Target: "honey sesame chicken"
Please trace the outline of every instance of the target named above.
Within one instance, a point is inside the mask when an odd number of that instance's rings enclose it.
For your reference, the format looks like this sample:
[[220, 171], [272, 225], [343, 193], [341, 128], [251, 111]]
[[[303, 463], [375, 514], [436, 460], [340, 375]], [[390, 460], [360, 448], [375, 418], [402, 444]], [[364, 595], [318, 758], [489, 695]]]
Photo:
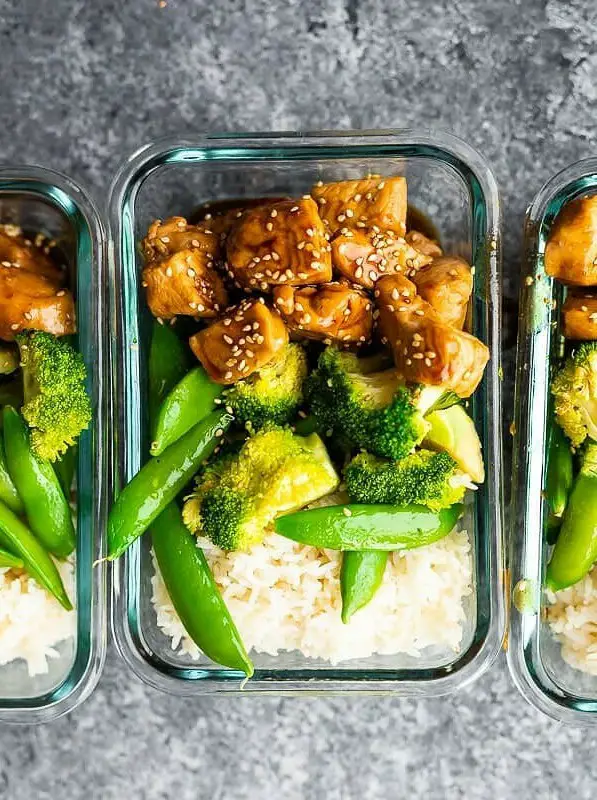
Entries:
[[227, 309], [224, 316], [193, 336], [189, 342], [193, 352], [213, 380], [221, 384], [231, 384], [240, 379], [245, 378], [266, 364], [287, 344], [289, 339], [288, 332], [280, 316], [266, 305], [262, 297], [242, 301], [239, 305]]
[[470, 266], [462, 258], [451, 256], [442, 256], [434, 259], [432, 263], [415, 272], [412, 277], [412, 281], [416, 285], [418, 294], [431, 305], [442, 321], [449, 325], [462, 329], [466, 318], [468, 302], [472, 293], [473, 279]]
[[229, 233], [226, 243], [227, 260], [230, 276], [241, 289], [269, 292], [274, 285], [301, 285], [325, 283], [331, 281], [332, 273], [330, 247], [315, 203], [309, 196], [301, 199], [273, 202], [247, 209]]
[[49, 241], [41, 233], [36, 237], [34, 242], [27, 238], [18, 226], [8, 225], [0, 225], [0, 262], [2, 266], [22, 269], [45, 276], [57, 284], [62, 284], [65, 277], [65, 270], [60, 268], [50, 257], [51, 246]]
[[589, 197], [581, 197], [567, 203], [557, 217], [552, 227], [545, 250], [544, 260], [545, 270], [547, 274], [568, 285], [583, 286], [597, 285], [597, 195]]
[[443, 322], [438, 313], [417, 293], [415, 284], [400, 274], [385, 276], [378, 281], [375, 292], [383, 341], [389, 345], [393, 352], [395, 365], [406, 381], [434, 385], [440, 385], [464, 398], [470, 396], [479, 384], [489, 357], [489, 349], [475, 337]]
[[421, 253], [432, 258], [436, 258], [442, 256], [443, 252], [438, 242], [422, 233], [416, 230], [411, 230], [406, 233], [405, 241]]
[[395, 237], [391, 232], [381, 233], [344, 229], [332, 241], [332, 262], [335, 269], [348, 279], [370, 290], [382, 275], [403, 272], [408, 275], [430, 263], [432, 259], [415, 249], [401, 237]]
[[597, 340], [597, 291], [595, 292], [569, 292], [562, 307], [563, 327], [564, 336], [569, 339], [578, 340]]
[[372, 302], [367, 294], [355, 287], [336, 282], [332, 282], [315, 287], [300, 287], [283, 286], [274, 288], [274, 304], [291, 332], [301, 337], [322, 340], [329, 344], [336, 343], [346, 346], [361, 346], [370, 341], [373, 327], [373, 313]]
[[170, 319], [180, 314], [197, 318], [213, 318], [227, 305], [228, 298], [223, 280], [214, 265], [218, 244], [218, 237], [207, 228], [189, 225], [183, 217], [172, 217], [163, 223], [158, 220], [152, 223], [142, 246], [147, 261], [142, 276], [143, 285], [146, 289], [149, 308], [156, 318]]
[[333, 232], [345, 226], [383, 231], [392, 231], [398, 236], [404, 236], [406, 231], [407, 199], [407, 183], [404, 177], [383, 178], [379, 177], [370, 177], [362, 180], [350, 180], [331, 183], [320, 183], [313, 187], [312, 194], [319, 207], [319, 212], [328, 230]]
[[45, 276], [28, 270], [0, 265], [0, 338], [11, 342], [19, 331], [29, 329], [40, 330], [59, 336], [72, 334], [76, 331], [74, 302], [72, 294]]

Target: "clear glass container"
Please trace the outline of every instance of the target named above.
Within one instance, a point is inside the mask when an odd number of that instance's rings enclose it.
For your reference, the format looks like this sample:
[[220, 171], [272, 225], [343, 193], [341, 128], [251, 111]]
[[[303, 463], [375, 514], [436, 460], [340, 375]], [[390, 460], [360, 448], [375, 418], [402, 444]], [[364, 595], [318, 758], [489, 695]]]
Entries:
[[107, 635], [106, 592], [106, 566], [94, 563], [103, 556], [107, 501], [110, 491], [105, 385], [108, 338], [106, 309], [105, 238], [102, 224], [90, 199], [74, 182], [56, 172], [36, 167], [0, 167], [0, 222], [16, 224], [31, 232], [42, 232], [57, 240], [66, 258], [71, 287], [75, 290], [78, 322], [78, 345], [89, 371], [88, 386], [94, 409], [92, 425], [80, 437], [76, 475], [77, 487], [76, 616], [76, 636], [57, 645], [58, 657], [49, 660], [49, 672], [30, 678], [25, 662], [20, 659], [0, 667], [0, 723], [33, 723], [51, 720], [73, 709], [89, 695], [98, 681], [105, 655]]
[[[464, 523], [473, 538], [474, 592], [467, 598], [463, 642], [459, 653], [436, 648], [417, 660], [406, 655], [376, 656], [333, 666], [292, 652], [275, 657], [255, 654], [255, 676], [243, 686], [244, 692], [311, 693], [354, 691], [395, 693], [405, 695], [434, 695], [448, 693], [472, 680], [494, 660], [504, 636], [502, 536], [502, 477], [500, 377], [500, 210], [494, 176], [478, 153], [455, 137], [423, 131], [401, 130], [351, 133], [265, 134], [201, 137], [160, 142], [144, 147], [128, 159], [114, 181], [110, 201], [113, 342], [117, 384], [114, 394], [118, 412], [117, 460], [121, 485], [137, 472], [148, 453], [146, 380], [149, 316], [141, 289], [138, 244], [152, 219], [177, 214], [187, 215], [202, 202], [233, 198], [303, 194], [316, 182], [362, 177], [368, 173], [407, 176], [410, 202], [437, 225], [446, 250], [469, 259], [476, 268], [471, 318], [473, 332], [489, 345], [493, 356], [471, 406], [483, 445], [488, 474]], [[120, 652], [133, 671], [150, 685], [179, 695], [239, 690], [242, 674], [215, 665], [199, 666], [187, 657], [175, 653], [158, 627], [151, 599], [150, 536], [143, 537], [113, 566], [112, 629]]]
[[546, 599], [544, 581], [549, 549], [542, 532], [548, 508], [543, 496], [546, 459], [549, 403], [550, 363], [562, 355], [564, 341], [560, 328], [560, 308], [565, 297], [565, 287], [544, 273], [544, 251], [552, 223], [564, 205], [578, 196], [597, 192], [597, 158], [576, 162], [552, 178], [538, 193], [526, 215], [524, 254], [521, 287], [516, 379], [513, 451], [514, 455], [511, 518], [512, 529], [511, 568], [512, 595], [508, 655], [510, 670], [518, 687], [527, 700], [552, 718], [565, 722], [597, 724], [597, 678], [574, 669], [562, 658], [560, 645], [551, 632], [546, 616]]

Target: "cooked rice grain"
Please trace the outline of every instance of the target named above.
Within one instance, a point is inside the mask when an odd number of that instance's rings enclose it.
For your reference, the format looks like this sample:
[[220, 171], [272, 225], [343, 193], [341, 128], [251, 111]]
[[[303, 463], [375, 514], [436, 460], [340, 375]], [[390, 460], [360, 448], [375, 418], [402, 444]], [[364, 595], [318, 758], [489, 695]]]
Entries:
[[551, 604], [547, 610], [547, 617], [552, 630], [561, 644], [561, 653], [564, 660], [574, 668], [590, 674], [597, 675], [597, 569], [593, 569], [587, 576], [570, 588], [554, 593], [548, 592], [548, 599]]
[[[201, 543], [223, 596], [248, 650], [275, 655], [282, 651], [301, 651], [306, 657], [326, 659], [334, 664], [351, 659], [368, 657], [374, 654], [406, 653], [416, 657], [428, 646], [445, 647], [457, 652], [460, 646], [465, 616], [463, 599], [472, 593], [472, 570], [470, 542], [466, 531], [455, 531], [442, 540], [426, 547], [390, 555], [383, 583], [373, 600], [345, 625], [340, 618], [341, 603], [339, 582], [341, 553], [299, 544], [273, 533], [248, 553], [224, 553], [203, 539]], [[201, 653], [187, 635], [172, 605], [156, 565], [152, 599], [157, 615], [157, 624], [172, 641], [172, 648], [199, 660]]]
[[[60, 642], [75, 635], [76, 614], [65, 610], [47, 591], [26, 575], [0, 567], [0, 667], [17, 659], [25, 659], [30, 676], [49, 672], [49, 659], [59, 657], [55, 646]], [[73, 560], [56, 563], [68, 595], [73, 601], [75, 584]]]

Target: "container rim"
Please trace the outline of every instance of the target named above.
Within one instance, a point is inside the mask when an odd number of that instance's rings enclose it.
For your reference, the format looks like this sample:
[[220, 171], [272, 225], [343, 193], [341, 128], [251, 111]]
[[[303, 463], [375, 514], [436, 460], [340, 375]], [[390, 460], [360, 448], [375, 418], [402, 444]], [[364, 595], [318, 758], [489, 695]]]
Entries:
[[[110, 460], [111, 446], [107, 434], [105, 378], [107, 345], [107, 294], [105, 275], [106, 262], [105, 253], [107, 239], [104, 224], [95, 204], [82, 184], [56, 170], [39, 165], [0, 165], [0, 194], [28, 194], [50, 204], [66, 217], [74, 228], [76, 224], [85, 226], [91, 248], [87, 257], [93, 257], [93, 268], [89, 270], [97, 293], [93, 295], [95, 316], [90, 330], [98, 365], [94, 382], [94, 400], [98, 411], [95, 423], [93, 493], [89, 523], [93, 541], [85, 543], [85, 550], [93, 564], [86, 579], [89, 583], [89, 629], [86, 637], [81, 636], [81, 615], [77, 612], [77, 648], [69, 673], [56, 688], [45, 694], [29, 698], [0, 701], [0, 724], [33, 724], [52, 721], [76, 708], [92, 693], [100, 677], [105, 660], [107, 645], [107, 569], [102, 560], [105, 548], [104, 532], [110, 481], [107, 468]], [[89, 642], [86, 656], [82, 657], [79, 652], [83, 637]], [[75, 266], [78, 272], [82, 249], [78, 241]], [[77, 565], [77, 587], [81, 579]], [[77, 546], [78, 562], [81, 547], [79, 542]], [[76, 589], [80, 599], [81, 591]]]
[[[533, 503], [530, 485], [533, 476], [541, 476], [545, 457], [547, 397], [538, 393], [537, 386], [546, 387], [546, 372], [549, 368], [551, 337], [550, 312], [544, 310], [552, 304], [555, 281], [543, 273], [543, 262], [546, 234], [562, 207], [575, 198], [588, 192], [597, 192], [597, 158], [591, 157], [568, 165], [544, 183], [527, 209], [524, 225], [524, 237], [520, 295], [515, 394], [515, 431], [513, 441], [513, 474], [510, 517], [515, 527], [510, 543], [510, 550], [512, 607], [507, 657], [510, 674], [517, 688], [529, 703], [547, 716], [561, 723], [586, 726], [597, 725], [597, 692], [594, 700], [569, 693], [559, 685], [542, 663], [536, 668], [532, 655], [540, 653], [539, 642], [545, 564], [544, 554], [543, 517], [540, 509], [528, 514], [529, 506]], [[541, 424], [533, 423], [540, 446], [533, 445], [534, 435], [530, 432], [533, 406], [541, 402], [545, 411]]]
[[[473, 184], [478, 194], [472, 197], [473, 224], [483, 226], [482, 247], [475, 254], [475, 263], [483, 258], [487, 273], [485, 301], [489, 310], [485, 337], [493, 355], [484, 381], [492, 410], [486, 458], [493, 466], [491, 517], [486, 544], [490, 569], [491, 612], [489, 628], [483, 642], [472, 642], [468, 652], [470, 661], [455, 659], [453, 672], [440, 677], [405, 680], [393, 677], [401, 670], [387, 670], [389, 677], [363, 681], [356, 676], [371, 674], [364, 670], [338, 669], [342, 676], [318, 677], [313, 679], [269, 678], [246, 686], [245, 693], [257, 694], [271, 692], [290, 694], [298, 692], [336, 694], [353, 689], [367, 693], [394, 693], [413, 696], [430, 696], [446, 694], [475, 680], [495, 659], [503, 643], [505, 620], [503, 591], [502, 502], [501, 383], [501, 322], [500, 205], [496, 180], [487, 162], [473, 147], [454, 135], [426, 129], [399, 129], [352, 131], [228, 133], [187, 135], [183, 137], [165, 137], [137, 149], [123, 163], [112, 184], [109, 197], [110, 245], [109, 252], [110, 284], [114, 289], [124, 270], [123, 248], [130, 247], [132, 235], [132, 207], [142, 183], [156, 170], [165, 165], [235, 159], [240, 162], [270, 159], [290, 161], [323, 158], [390, 157], [434, 159], [452, 166], [471, 190]], [[112, 632], [120, 653], [130, 668], [146, 683], [167, 692], [196, 695], [208, 692], [231, 691], [230, 680], [201, 680], [201, 668], [177, 671], [192, 674], [193, 680], [184, 680], [161, 671], [159, 665], [142, 657], [125, 619], [127, 562], [135, 569], [139, 553], [134, 549], [117, 563], [112, 564]], [[112, 297], [112, 312], [121, 327], [127, 321], [116, 297]], [[112, 341], [114, 363], [118, 363], [118, 380], [122, 379], [123, 366], [115, 335]]]

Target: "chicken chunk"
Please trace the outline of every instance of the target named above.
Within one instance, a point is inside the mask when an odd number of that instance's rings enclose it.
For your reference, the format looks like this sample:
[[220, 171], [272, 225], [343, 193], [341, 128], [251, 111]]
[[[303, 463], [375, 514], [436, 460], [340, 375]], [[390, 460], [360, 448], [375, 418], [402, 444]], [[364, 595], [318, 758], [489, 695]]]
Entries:
[[50, 257], [48, 253], [44, 252], [44, 247], [49, 250], [49, 246], [44, 236], [40, 233], [35, 243], [24, 236], [20, 228], [12, 225], [0, 225], [0, 264], [5, 267], [13, 267], [26, 270], [44, 276], [58, 284], [62, 284], [65, 277], [65, 270], [60, 268]]
[[443, 252], [437, 241], [416, 230], [410, 230], [405, 237], [407, 243], [409, 244], [421, 253], [432, 258], [436, 258], [442, 256]]
[[353, 345], [360, 346], [370, 341], [373, 327], [373, 310], [371, 301], [367, 294], [354, 287], [337, 282], [333, 282], [314, 287], [300, 287], [283, 286], [274, 288], [274, 304], [291, 332], [307, 338], [322, 340], [329, 344], [336, 342], [343, 345]]
[[74, 299], [71, 293], [43, 275], [22, 269], [0, 265], [0, 338], [11, 342], [19, 331], [27, 329], [41, 330], [59, 336], [72, 334], [76, 331]]
[[586, 292], [577, 293], [569, 292], [562, 308], [563, 324], [563, 330], [565, 338], [576, 340], [597, 340], [597, 292], [590, 293]]
[[226, 247], [230, 275], [240, 287], [251, 290], [270, 291], [272, 286], [281, 284], [294, 285], [315, 284], [329, 282], [332, 276], [330, 249], [315, 203], [310, 197], [264, 204], [246, 210], [228, 235]]
[[597, 195], [589, 197], [582, 197], [569, 202], [558, 215], [552, 227], [545, 250], [544, 261], [546, 273], [565, 284], [581, 286], [597, 285]]
[[354, 283], [369, 289], [373, 287], [381, 275], [401, 272], [410, 275], [416, 270], [430, 263], [432, 259], [416, 250], [401, 237], [396, 238], [390, 233], [369, 234], [364, 231], [344, 229], [332, 242], [332, 262], [337, 271]]
[[288, 332], [280, 316], [266, 305], [263, 298], [246, 299], [235, 307], [227, 309], [226, 315], [190, 338], [190, 346], [196, 356], [212, 379], [220, 384], [231, 384], [240, 379], [247, 377], [266, 364], [287, 344], [289, 339]]
[[417, 294], [415, 285], [401, 274], [385, 276], [378, 281], [375, 292], [380, 316], [379, 321], [384, 343], [388, 343], [393, 352], [396, 366], [405, 380], [430, 385], [440, 385], [462, 397], [469, 397], [479, 384], [489, 357], [489, 349], [475, 337], [443, 322], [435, 310]]
[[430, 304], [444, 323], [462, 329], [466, 318], [467, 308], [473, 286], [473, 279], [470, 267], [467, 262], [460, 258], [451, 256], [443, 256], [434, 259], [431, 264], [422, 268], [413, 275], [412, 280], [416, 286], [418, 294]]
[[223, 280], [214, 267], [214, 260], [217, 249], [217, 237], [210, 231], [197, 226], [188, 225], [183, 217], [174, 217], [163, 223], [157, 221], [152, 224], [143, 243], [143, 248], [147, 261], [142, 277], [143, 286], [147, 289], [147, 302], [152, 313], [159, 319], [169, 319], [179, 315], [185, 315], [200, 318], [213, 318], [227, 305], [228, 297]]
[[351, 180], [332, 183], [320, 183], [313, 187], [312, 194], [319, 207], [319, 212], [328, 230], [332, 233], [344, 226], [371, 229], [375, 232], [384, 231], [392, 231], [398, 236], [404, 236], [406, 231], [407, 197], [407, 183], [404, 177], [383, 178], [377, 176], [359, 180]]

